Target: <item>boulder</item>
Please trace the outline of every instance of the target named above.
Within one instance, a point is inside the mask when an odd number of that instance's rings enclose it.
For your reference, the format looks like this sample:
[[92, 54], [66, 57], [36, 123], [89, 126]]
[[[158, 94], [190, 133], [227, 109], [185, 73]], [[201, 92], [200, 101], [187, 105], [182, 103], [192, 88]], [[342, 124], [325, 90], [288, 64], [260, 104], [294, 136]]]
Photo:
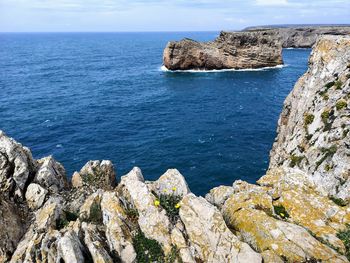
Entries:
[[40, 208], [43, 204], [45, 200], [46, 196], [48, 192], [46, 189], [37, 184], [33, 183], [31, 183], [28, 187], [25, 196], [26, 200], [29, 207], [30, 208], [34, 210]]
[[227, 227], [221, 214], [217, 208], [201, 197], [197, 197], [193, 194], [188, 194], [183, 198], [180, 210], [180, 217], [185, 226], [188, 237], [192, 245], [195, 248], [198, 259], [204, 262], [245, 262], [249, 263], [258, 262], [262, 262], [261, 256], [257, 253], [247, 244], [239, 241], [239, 240]]
[[169, 169], [157, 180], [150, 184], [149, 185], [150, 188], [159, 195], [169, 194], [174, 195], [183, 196], [191, 192], [190, 191], [190, 190], [185, 179], [181, 173], [176, 169]]
[[51, 156], [38, 160], [39, 167], [34, 179], [34, 183], [35, 182], [39, 184], [46, 189], [50, 190], [51, 192], [55, 192], [57, 193], [62, 190], [68, 188], [68, 183], [66, 177], [66, 173], [64, 167]]
[[36, 171], [36, 161], [34, 161], [31, 153], [29, 149], [16, 142], [16, 141], [6, 136], [4, 132], [0, 130], [0, 191], [6, 192], [8, 196], [18, 198], [22, 200], [24, 199], [24, 193], [27, 182], [32, 179]]

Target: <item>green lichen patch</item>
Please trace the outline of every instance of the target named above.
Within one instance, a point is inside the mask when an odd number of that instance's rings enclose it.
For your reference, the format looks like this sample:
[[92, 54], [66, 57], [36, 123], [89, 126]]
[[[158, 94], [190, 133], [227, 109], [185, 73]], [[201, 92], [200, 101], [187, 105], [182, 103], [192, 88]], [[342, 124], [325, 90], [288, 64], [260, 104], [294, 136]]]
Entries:
[[340, 230], [337, 234], [337, 237], [343, 242], [346, 249], [345, 257], [346, 256], [350, 261], [350, 225], [347, 225], [345, 230], [341, 231]]
[[344, 108], [348, 107], [347, 106], [347, 102], [343, 99], [339, 100], [338, 100], [336, 104], [336, 108], [338, 111], [343, 109]]
[[276, 205], [275, 207], [274, 205], [274, 210], [275, 214], [282, 218], [282, 219], [286, 219], [290, 217], [290, 216], [286, 210], [284, 206], [280, 205]]
[[160, 262], [164, 262], [164, 253], [162, 248], [160, 244], [155, 240], [147, 238], [141, 230], [138, 230], [138, 231], [135, 236], [134, 235], [132, 239], [133, 241], [133, 245], [135, 249], [137, 262], [139, 263]]

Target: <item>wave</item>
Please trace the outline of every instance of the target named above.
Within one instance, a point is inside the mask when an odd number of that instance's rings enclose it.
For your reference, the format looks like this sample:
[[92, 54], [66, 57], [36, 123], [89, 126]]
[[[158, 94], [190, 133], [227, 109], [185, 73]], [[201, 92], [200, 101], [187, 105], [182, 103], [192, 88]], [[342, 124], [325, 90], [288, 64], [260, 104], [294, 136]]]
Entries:
[[265, 67], [256, 69], [252, 68], [246, 69], [228, 69], [210, 70], [193, 69], [189, 70], [171, 70], [167, 69], [164, 65], [160, 67], [160, 70], [164, 72], [170, 72], [175, 73], [179, 72], [188, 73], [206, 73], [231, 72], [250, 71], [263, 71], [273, 69], [279, 69], [289, 66], [286, 64], [284, 65], [279, 65], [272, 67]]

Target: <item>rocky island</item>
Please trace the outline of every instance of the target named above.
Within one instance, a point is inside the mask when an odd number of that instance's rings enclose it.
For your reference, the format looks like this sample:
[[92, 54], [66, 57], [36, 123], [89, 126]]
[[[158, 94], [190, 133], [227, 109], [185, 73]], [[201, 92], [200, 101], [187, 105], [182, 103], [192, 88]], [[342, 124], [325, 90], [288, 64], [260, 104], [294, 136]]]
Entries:
[[185, 39], [177, 42], [173, 41], [168, 43], [163, 54], [163, 65], [169, 70], [199, 70], [242, 69], [252, 69], [277, 66], [283, 64], [282, 53], [282, 48], [311, 48], [315, 43], [318, 37], [325, 35], [350, 35], [350, 27], [344, 26], [324, 26], [282, 27], [251, 27], [239, 32], [221, 32], [219, 36], [215, 41], [202, 43], [189, 39]]
[[277, 36], [276, 32], [270, 31], [257, 31], [255, 32], [237, 32], [235, 33], [221, 32], [219, 36], [215, 41], [203, 43], [188, 39], [177, 42], [169, 42], [164, 50], [163, 59], [163, 63], [166, 68], [170, 70], [186, 70], [190, 69], [199, 70], [228, 69], [251, 69], [267, 67], [272, 67], [283, 64], [282, 55], [282, 45], [276, 40]]
[[[79, 172], [75, 172], [70, 182], [66, 177], [64, 167], [50, 156], [36, 161], [29, 150], [0, 131], [0, 262], [206, 262], [272, 262], [350, 262], [350, 132], [350, 37], [326, 36], [318, 40], [312, 51], [308, 70], [299, 80], [286, 100], [278, 124], [278, 136], [272, 149], [269, 171], [255, 184], [235, 180], [231, 186], [219, 186], [213, 189], [205, 197], [198, 197], [191, 192], [183, 176], [175, 169], [168, 170], [155, 181], [145, 181], [140, 169], [136, 167], [127, 174], [116, 179], [115, 169], [110, 161], [89, 161]], [[279, 61], [278, 50], [274, 60]]]

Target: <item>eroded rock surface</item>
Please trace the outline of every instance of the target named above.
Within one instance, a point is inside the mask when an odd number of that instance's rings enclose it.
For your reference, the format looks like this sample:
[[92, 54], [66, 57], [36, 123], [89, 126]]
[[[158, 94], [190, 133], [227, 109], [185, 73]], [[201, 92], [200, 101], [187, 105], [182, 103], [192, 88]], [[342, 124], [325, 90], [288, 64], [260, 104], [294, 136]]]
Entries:
[[169, 42], [164, 50], [163, 59], [163, 63], [166, 68], [172, 70], [178, 70], [201, 69], [207, 70], [218, 69], [239, 69], [254, 68], [271, 67], [283, 64], [282, 55], [282, 47], [275, 32], [236, 32], [235, 33], [221, 32], [219, 37], [215, 41], [211, 42], [203, 43], [188, 39], [177, 42]]

